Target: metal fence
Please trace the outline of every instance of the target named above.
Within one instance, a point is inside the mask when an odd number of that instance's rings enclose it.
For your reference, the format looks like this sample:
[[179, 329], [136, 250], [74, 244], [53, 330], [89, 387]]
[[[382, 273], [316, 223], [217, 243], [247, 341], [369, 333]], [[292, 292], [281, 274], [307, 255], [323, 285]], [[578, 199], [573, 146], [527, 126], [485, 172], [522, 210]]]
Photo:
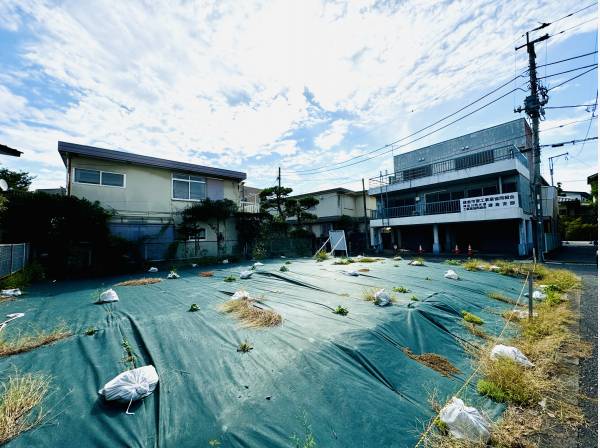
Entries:
[[10, 275], [24, 268], [29, 258], [29, 253], [30, 251], [28, 243], [21, 243], [19, 244], [0, 244], [0, 278]]
[[468, 154], [458, 157], [454, 157], [447, 160], [443, 160], [420, 166], [406, 169], [384, 176], [374, 177], [369, 180], [369, 187], [374, 188], [397, 183], [410, 181], [421, 178], [428, 177], [447, 172], [451, 172], [493, 163], [502, 160], [513, 159], [517, 159], [526, 167], [528, 167], [528, 160], [514, 145]]

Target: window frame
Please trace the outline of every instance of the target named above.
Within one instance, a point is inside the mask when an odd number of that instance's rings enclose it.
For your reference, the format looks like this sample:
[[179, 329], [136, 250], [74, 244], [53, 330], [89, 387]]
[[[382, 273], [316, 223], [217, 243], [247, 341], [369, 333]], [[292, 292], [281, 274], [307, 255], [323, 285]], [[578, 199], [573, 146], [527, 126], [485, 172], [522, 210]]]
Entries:
[[[171, 200], [178, 201], [196, 202], [200, 202], [208, 198], [207, 184], [208, 186], [208, 178], [204, 176], [200, 176], [191, 174], [187, 174], [175, 172], [171, 172]], [[178, 198], [174, 197], [174, 181], [187, 182], [188, 184], [188, 198]], [[193, 183], [204, 184], [204, 198], [200, 199], [191, 199], [191, 184]], [[192, 180], [191, 177], [195, 177], [205, 179], [202, 181], [196, 180]], [[184, 175], [188, 179], [183, 179]], [[180, 176], [178, 178], [174, 176]]]
[[[122, 188], [122, 189], [126, 188], [126, 181], [127, 175], [124, 173], [114, 172], [91, 168], [77, 167], [72, 167], [72, 183], [82, 185], [88, 185], [100, 187], [117, 188]], [[75, 175], [76, 170], [97, 171], [99, 174], [99, 183], [80, 182], [76, 180], [76, 173]], [[123, 176], [123, 186], [115, 185], [102, 184], [103, 173], [118, 175]]]
[[196, 235], [195, 237], [190, 236], [188, 237], [188, 241], [191, 242], [206, 241], [207, 239], [207, 231], [206, 227], [201, 227], [197, 229], [199, 231], [204, 231], [204, 237], [200, 238]]

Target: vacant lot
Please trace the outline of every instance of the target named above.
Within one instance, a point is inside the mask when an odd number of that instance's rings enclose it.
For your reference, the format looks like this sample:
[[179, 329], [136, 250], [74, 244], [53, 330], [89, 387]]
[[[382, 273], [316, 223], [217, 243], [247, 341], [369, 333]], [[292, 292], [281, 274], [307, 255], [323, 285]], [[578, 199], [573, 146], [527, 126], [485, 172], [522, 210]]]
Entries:
[[[442, 400], [454, 394], [474, 368], [466, 352], [502, 330], [505, 324], [502, 314], [514, 306], [488, 296], [492, 292], [516, 300], [523, 284], [522, 279], [426, 261], [424, 266], [409, 266], [408, 261], [387, 259], [336, 266], [332, 260], [266, 260], [247, 281], [238, 276], [248, 265], [210, 266], [213, 276], [201, 277], [198, 269], [179, 270], [180, 280], [166, 280], [167, 271], [152, 274], [162, 282], [135, 286], [114, 286], [136, 278], [147, 278], [149, 274], [87, 281], [59, 282], [34, 286], [21, 299], [0, 303], [0, 314], [24, 312], [26, 316], [10, 323], [2, 336], [9, 338], [27, 331], [49, 331], [66, 322], [72, 336], [25, 353], [0, 358], [0, 371], [38, 372], [51, 377], [50, 391], [43, 402], [46, 423], [13, 439], [7, 446], [196, 446], [294, 446], [293, 436], [303, 441], [313, 436], [320, 447], [413, 446], [434, 412], [427, 400], [434, 390]], [[159, 387], [152, 395], [131, 407], [135, 415], [125, 415], [125, 406], [107, 404], [98, 399], [98, 388], [131, 365], [154, 364], [160, 377]], [[477, 394], [474, 383], [460, 397], [496, 418], [505, 407]], [[113, 287], [121, 300], [110, 304], [95, 304], [100, 291]], [[377, 307], [371, 298], [382, 287], [393, 296], [391, 306]], [[233, 304], [225, 305], [239, 289], [247, 291], [250, 298]], [[248, 310], [268, 323], [263, 326], [246, 324]], [[446, 270], [453, 269], [461, 276], [459, 280], [444, 279]], [[481, 324], [466, 323], [464, 313], [478, 317]], [[349, 270], [360, 271], [358, 276], [346, 275]]]

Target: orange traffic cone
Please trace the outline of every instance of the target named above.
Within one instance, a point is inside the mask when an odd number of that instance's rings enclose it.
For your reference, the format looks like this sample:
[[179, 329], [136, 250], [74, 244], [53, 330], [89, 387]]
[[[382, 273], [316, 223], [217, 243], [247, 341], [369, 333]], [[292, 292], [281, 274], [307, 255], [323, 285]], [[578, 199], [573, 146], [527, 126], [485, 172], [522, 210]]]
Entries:
[[460, 252], [458, 245], [456, 245], [454, 251], [455, 254], [459, 254]]
[[470, 243], [468, 246], [468, 251], [467, 253], [470, 258], [473, 254], [473, 253]]

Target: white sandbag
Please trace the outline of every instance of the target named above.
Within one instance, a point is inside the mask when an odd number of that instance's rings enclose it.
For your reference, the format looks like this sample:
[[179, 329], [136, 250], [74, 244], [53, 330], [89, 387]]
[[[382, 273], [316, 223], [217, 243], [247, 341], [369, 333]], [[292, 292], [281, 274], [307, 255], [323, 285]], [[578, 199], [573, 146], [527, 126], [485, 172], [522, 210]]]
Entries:
[[532, 298], [536, 300], [543, 300], [547, 298], [547, 295], [538, 290], [535, 290], [532, 295]]
[[528, 367], [533, 367], [534, 365], [518, 348], [511, 346], [507, 346], [501, 344], [495, 345], [491, 351], [490, 356], [491, 360], [497, 360], [500, 358], [508, 358], [513, 360], [519, 364]]
[[397, 261], [401, 261], [404, 259], [400, 256], [395, 256], [394, 258], [393, 256], [393, 260]]
[[485, 270], [485, 266], [483, 265], [479, 265], [478, 264], [477, 269], [482, 271]]
[[265, 265], [264, 264], [260, 262], [255, 262], [253, 265], [254, 268], [260, 267]]
[[286, 257], [287, 256], [281, 255], [280, 258], [285, 259]]
[[117, 294], [112, 288], [101, 293], [97, 302], [104, 303], [119, 301], [119, 298]]
[[192, 265], [190, 265], [194, 268], [198, 266], [196, 263], [192, 263]]
[[414, 266], [424, 266], [424, 263], [422, 261], [418, 260], [413, 260], [408, 263], [408, 264]]
[[480, 412], [474, 407], [465, 406], [464, 402], [460, 399], [453, 397], [450, 402], [441, 410], [439, 416], [440, 420], [446, 424], [449, 432], [453, 437], [474, 442], [487, 442], [490, 437], [490, 424]]
[[19, 296], [23, 294], [19, 288], [15, 288], [13, 289], [5, 289], [0, 292], [0, 295], [9, 296]]
[[494, 271], [495, 272], [500, 270], [500, 267], [496, 265], [490, 265], [489, 268], [490, 271]]
[[375, 292], [374, 297], [375, 298], [374, 303], [378, 306], [386, 306], [390, 304], [391, 300], [389, 294], [385, 292], [385, 289], [382, 289]]
[[154, 273], [158, 272], [158, 268], [154, 267], [150, 267], [148, 271], [150, 273]]
[[446, 271], [446, 272], [444, 275], [445, 278], [449, 279], [458, 280], [459, 278], [458, 274], [453, 270], [449, 269], [451, 270]]
[[157, 372], [153, 365], [150, 365], [126, 371], [118, 375], [107, 383], [97, 392], [107, 400], [111, 401], [113, 400], [130, 403], [137, 400], [144, 398], [151, 394], [155, 389], [159, 379]]
[[346, 270], [348, 271], [344, 271], [344, 274], [351, 276], [358, 276], [360, 275], [359, 272], [358, 272], [354, 270]]
[[232, 300], [243, 299], [250, 299], [250, 295], [247, 291], [243, 290], [237, 290], [232, 297]]
[[254, 272], [252, 271], [242, 271], [240, 274], [240, 279], [247, 279], [251, 278], [251, 277]]
[[228, 264], [229, 262], [229, 260], [227, 259], [225, 259], [221, 262], [224, 264]]
[[167, 279], [179, 279], [180, 277], [181, 276], [174, 271], [172, 271], [167, 275]]

